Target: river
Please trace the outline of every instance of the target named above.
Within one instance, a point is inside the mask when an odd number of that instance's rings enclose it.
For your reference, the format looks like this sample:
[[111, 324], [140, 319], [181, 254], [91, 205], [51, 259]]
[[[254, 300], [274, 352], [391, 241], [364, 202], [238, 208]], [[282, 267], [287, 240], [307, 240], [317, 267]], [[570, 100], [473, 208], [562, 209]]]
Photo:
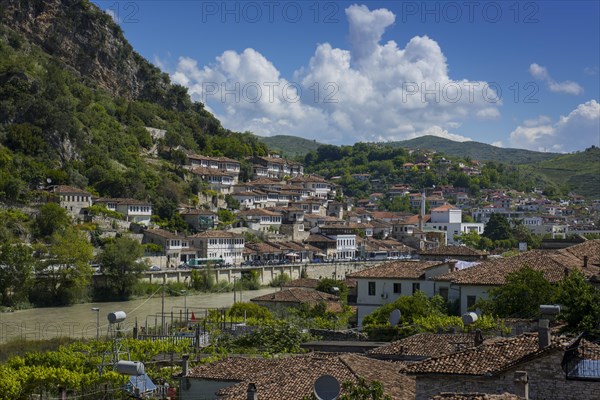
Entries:
[[[160, 327], [161, 297], [160, 292], [151, 298], [119, 302], [87, 303], [64, 307], [38, 308], [7, 313], [0, 313], [0, 344], [12, 339], [21, 338], [31, 340], [43, 340], [57, 337], [92, 338], [96, 336], [98, 325], [101, 337], [106, 335], [108, 327], [107, 314], [116, 311], [125, 311], [127, 315], [126, 320], [123, 325], [126, 330], [134, 326], [136, 319], [139, 325], [155, 326], [156, 320]], [[167, 323], [170, 319], [171, 312], [177, 318], [187, 305], [188, 313], [195, 312], [199, 316], [204, 314], [204, 309], [228, 307], [234, 303], [234, 292], [228, 293], [207, 293], [175, 297], [165, 297], [165, 311]], [[279, 290], [278, 288], [266, 288], [258, 290], [241, 292], [243, 301]], [[99, 307], [99, 311], [91, 310]]]

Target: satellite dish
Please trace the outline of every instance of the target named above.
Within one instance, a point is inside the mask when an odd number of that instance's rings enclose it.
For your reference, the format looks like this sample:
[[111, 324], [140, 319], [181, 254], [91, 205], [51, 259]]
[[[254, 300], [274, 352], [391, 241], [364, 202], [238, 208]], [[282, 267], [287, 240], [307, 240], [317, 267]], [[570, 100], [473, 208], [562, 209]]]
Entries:
[[46, 180], [49, 185], [52, 181], [50, 178], [47, 178]]
[[470, 313], [463, 314], [461, 318], [464, 325], [470, 325], [477, 321], [478, 319], [478, 315], [474, 312], [468, 312]]
[[401, 313], [399, 309], [395, 309], [390, 313], [389, 320], [390, 324], [393, 326], [394, 326], [398, 325], [400, 321]]
[[318, 400], [336, 400], [340, 393], [340, 385], [337, 379], [330, 375], [323, 375], [316, 380], [313, 386], [313, 390], [314, 394]]

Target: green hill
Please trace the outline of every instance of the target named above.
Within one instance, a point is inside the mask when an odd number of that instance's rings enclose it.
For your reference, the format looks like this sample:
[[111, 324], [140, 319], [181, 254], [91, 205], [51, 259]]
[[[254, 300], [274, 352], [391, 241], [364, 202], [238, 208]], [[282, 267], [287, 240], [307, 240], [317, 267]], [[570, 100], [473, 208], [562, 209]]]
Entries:
[[322, 144], [314, 140], [305, 139], [300, 137], [284, 135], [278, 135], [269, 137], [257, 136], [259, 140], [266, 144], [271, 149], [280, 153], [284, 156], [291, 157], [304, 156], [308, 153], [317, 149]]
[[[31, 200], [36, 188], [49, 180], [54, 184], [66, 184], [84, 188], [99, 196], [128, 197], [152, 201], [160, 218], [172, 218], [179, 203], [191, 201], [201, 188], [199, 182], [187, 182], [180, 166], [185, 160], [187, 151], [210, 155], [221, 155], [239, 159], [269, 153], [266, 145], [250, 134], [241, 134], [224, 129], [219, 121], [199, 103], [193, 102], [185, 88], [171, 83], [168, 76], [135, 52], [124, 37], [120, 27], [104, 12], [87, 0], [0, 1], [0, 203], [22, 204]], [[163, 138], [152, 138], [146, 126], [167, 131]]]
[[600, 148], [596, 147], [591, 147], [584, 151], [568, 154], [560, 155], [545, 161], [520, 166], [521, 171], [526, 175], [533, 177], [539, 182], [548, 182], [554, 185], [557, 190], [563, 188], [576, 193], [587, 197], [600, 198]]
[[389, 145], [399, 147], [410, 149], [422, 149], [433, 150], [444, 153], [450, 156], [459, 157], [467, 157], [482, 161], [494, 161], [515, 164], [521, 164], [537, 162], [549, 159], [559, 155], [556, 153], [546, 153], [520, 149], [506, 148], [502, 148], [483, 143], [473, 141], [459, 142], [435, 136], [428, 135], [408, 140], [388, 143]]

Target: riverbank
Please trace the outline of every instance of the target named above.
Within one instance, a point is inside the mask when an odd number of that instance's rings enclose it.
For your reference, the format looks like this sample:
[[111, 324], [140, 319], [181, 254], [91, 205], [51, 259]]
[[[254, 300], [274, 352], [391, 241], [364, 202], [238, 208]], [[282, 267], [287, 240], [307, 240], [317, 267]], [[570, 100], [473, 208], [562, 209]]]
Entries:
[[[106, 317], [108, 313], [116, 311], [126, 311], [127, 319], [123, 325], [125, 329], [131, 330], [137, 321], [139, 325], [154, 325], [155, 319], [160, 318], [162, 307], [161, 293], [157, 292], [153, 297], [119, 302], [100, 302], [84, 303], [63, 307], [34, 308], [6, 313], [0, 313], [0, 343], [4, 343], [12, 339], [43, 340], [62, 337], [79, 338], [95, 338], [98, 329], [100, 336], [106, 335], [108, 326]], [[203, 293], [166, 297], [164, 307], [165, 315], [178, 314], [187, 308], [189, 313], [193, 312], [200, 315], [207, 309], [230, 307], [234, 302], [234, 292], [224, 293]], [[250, 291], [244, 291], [236, 294], [237, 300], [247, 301], [251, 298], [274, 292], [280, 288], [268, 288]], [[100, 310], [93, 311], [94, 307]]]

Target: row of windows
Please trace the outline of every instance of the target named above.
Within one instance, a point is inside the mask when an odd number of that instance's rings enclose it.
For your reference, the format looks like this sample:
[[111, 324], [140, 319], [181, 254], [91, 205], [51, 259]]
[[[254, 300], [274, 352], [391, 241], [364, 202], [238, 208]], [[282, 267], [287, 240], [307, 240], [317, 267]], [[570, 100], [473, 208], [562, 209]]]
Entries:
[[219, 258], [224, 257], [241, 258], [242, 256], [242, 252], [232, 252], [218, 253], [214, 252], [212, 253], [208, 253], [208, 258]]
[[269, 216], [267, 217], [261, 217], [261, 222], [266, 223], [266, 222], [277, 223], [281, 223], [281, 217]]
[[69, 195], [64, 195], [66, 196], [61, 196], [62, 201], [77, 202], [88, 202], [89, 200], [89, 196]]
[[240, 244], [244, 245], [244, 239], [240, 238], [228, 239], [224, 239], [220, 238], [222, 239], [209, 239], [208, 242], [209, 245], [223, 245]]
[[338, 246], [355, 246], [355, 244], [356, 244], [354, 239], [338, 239]]
[[[368, 283], [368, 295], [371, 296], [375, 296], [376, 294], [376, 282], [372, 281]], [[402, 284], [400, 283], [393, 283], [393, 293], [397, 294], [401, 294], [402, 292]], [[420, 290], [420, 283], [412, 283], [412, 294]]]
[[151, 207], [147, 206], [129, 206], [129, 212], [149, 212], [151, 211]]

